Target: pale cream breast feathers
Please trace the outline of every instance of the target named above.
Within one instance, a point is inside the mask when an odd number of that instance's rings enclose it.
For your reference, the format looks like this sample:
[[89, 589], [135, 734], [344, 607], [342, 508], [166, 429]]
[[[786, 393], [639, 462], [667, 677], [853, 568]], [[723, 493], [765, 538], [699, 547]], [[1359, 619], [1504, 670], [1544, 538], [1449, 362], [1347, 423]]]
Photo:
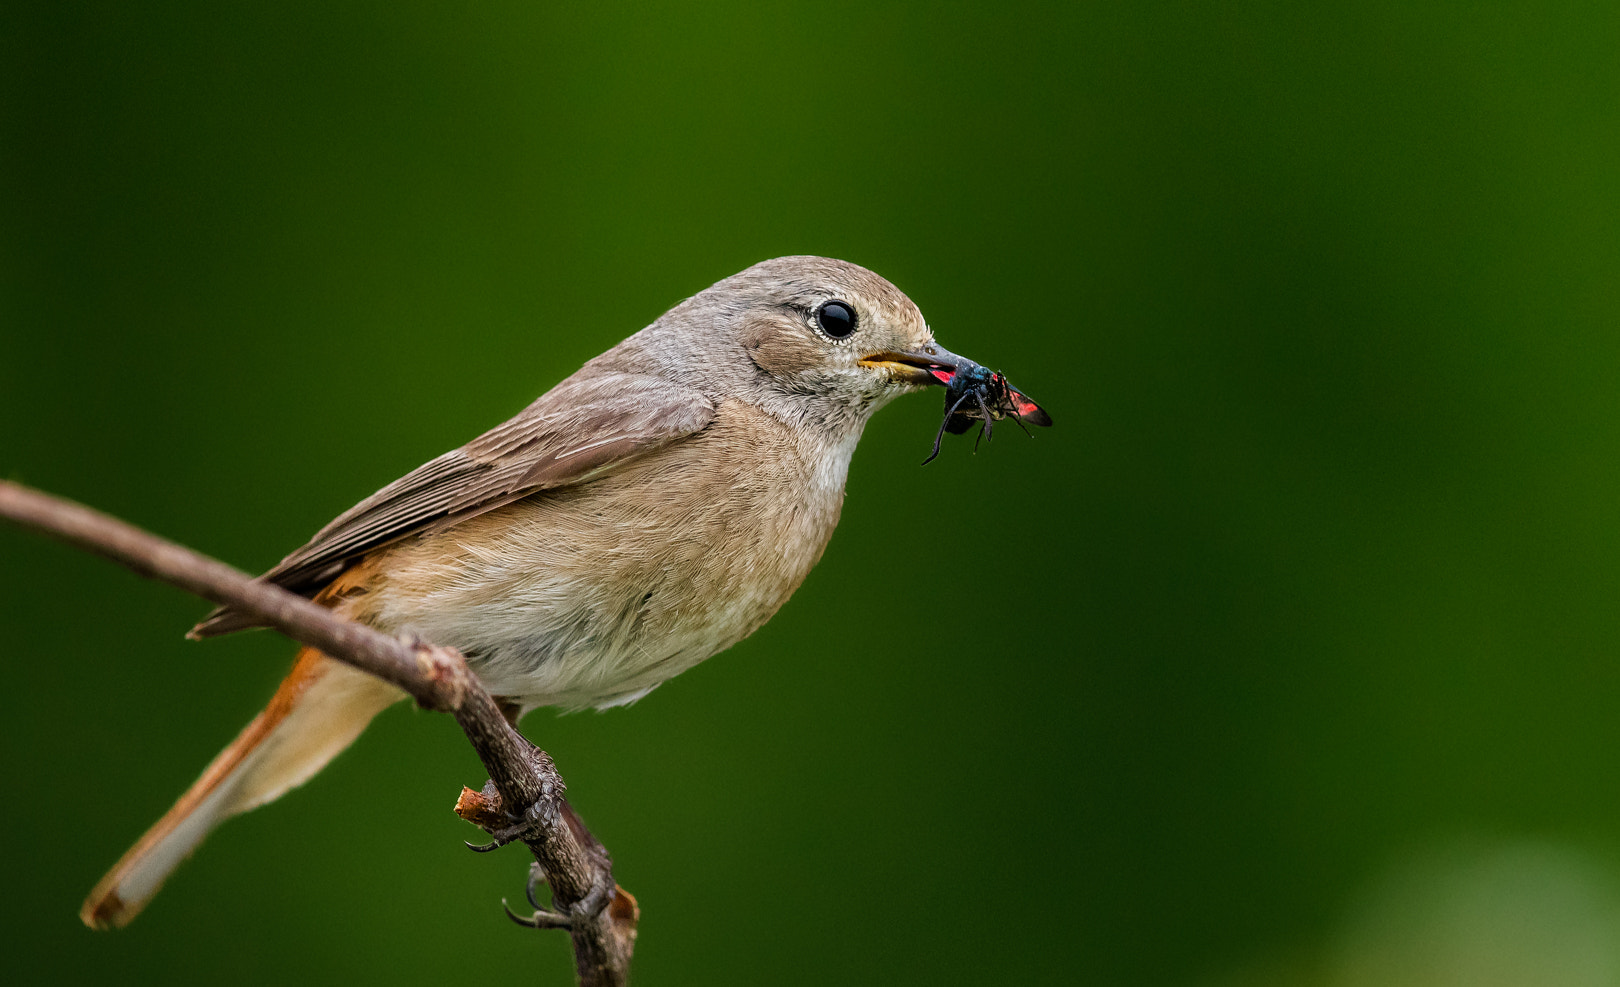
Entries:
[[755, 631], [789, 598], [821, 555], [838, 520], [854, 436], [828, 447], [826, 438], [794, 430], [750, 405], [728, 399], [707, 429], [592, 482], [535, 495], [446, 530], [403, 541], [379, 556], [367, 597], [353, 601], [355, 615], [394, 632], [412, 631], [465, 650], [492, 692], [517, 698], [522, 705], [605, 706], [627, 701]]

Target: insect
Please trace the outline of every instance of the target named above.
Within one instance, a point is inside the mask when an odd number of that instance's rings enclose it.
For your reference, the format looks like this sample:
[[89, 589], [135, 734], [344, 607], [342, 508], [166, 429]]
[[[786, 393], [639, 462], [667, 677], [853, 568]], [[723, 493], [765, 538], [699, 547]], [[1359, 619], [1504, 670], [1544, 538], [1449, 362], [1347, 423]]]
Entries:
[[964, 434], [976, 420], [982, 424], [975, 442], [976, 450], [979, 438], [988, 439], [992, 438], [994, 421], [1010, 418], [1029, 434], [1025, 422], [1044, 427], [1052, 424], [1052, 418], [1033, 401], [1012, 386], [1005, 376], [980, 365], [969, 363], [952, 372], [937, 370], [932, 371], [946, 386], [944, 418], [935, 438], [932, 452], [922, 463], [926, 465], [938, 456], [944, 433]]

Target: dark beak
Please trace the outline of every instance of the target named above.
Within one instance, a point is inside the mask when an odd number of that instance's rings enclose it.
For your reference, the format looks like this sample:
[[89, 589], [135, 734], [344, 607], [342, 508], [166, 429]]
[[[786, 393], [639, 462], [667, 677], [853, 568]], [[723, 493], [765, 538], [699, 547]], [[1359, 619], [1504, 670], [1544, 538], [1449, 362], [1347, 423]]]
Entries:
[[883, 351], [864, 357], [858, 361], [861, 366], [887, 370], [896, 377], [912, 384], [948, 384], [958, 371], [979, 367], [973, 360], [953, 354], [934, 343], [915, 351]]

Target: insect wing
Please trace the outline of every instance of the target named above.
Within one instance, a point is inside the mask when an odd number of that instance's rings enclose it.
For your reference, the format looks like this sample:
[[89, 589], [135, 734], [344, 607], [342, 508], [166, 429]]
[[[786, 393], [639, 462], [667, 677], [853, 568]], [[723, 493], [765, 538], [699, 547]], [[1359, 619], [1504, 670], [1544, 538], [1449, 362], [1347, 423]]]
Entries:
[[999, 403], [998, 411], [1010, 417], [1015, 417], [1026, 423], [1043, 427], [1052, 426], [1052, 420], [1049, 414], [1036, 403], [1021, 392], [1012, 387], [1009, 382], [1006, 386], [1004, 400]]

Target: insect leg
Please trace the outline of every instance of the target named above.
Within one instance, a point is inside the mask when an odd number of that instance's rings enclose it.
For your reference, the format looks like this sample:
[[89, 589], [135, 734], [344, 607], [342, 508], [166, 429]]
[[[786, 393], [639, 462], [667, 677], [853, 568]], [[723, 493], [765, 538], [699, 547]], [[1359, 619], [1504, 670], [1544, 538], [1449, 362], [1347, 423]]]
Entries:
[[998, 408], [1004, 411], [1004, 416], [1012, 419], [1026, 435], [1032, 438], [1033, 435], [1023, 421], [1023, 416], [1018, 410], [1020, 396], [1011, 386], [1004, 376], [997, 374], [994, 379], [993, 383], [995, 390], [995, 402]]
[[985, 401], [981, 389], [976, 389], [970, 392], [977, 403], [981, 413], [981, 428], [975, 440], [974, 452], [976, 453], [980, 439], [990, 440], [993, 436], [993, 415]]
[[926, 465], [938, 457], [945, 428], [956, 411], [967, 398], [969, 394], [963, 394], [946, 412], [936, 436], [931, 454], [925, 459], [921, 465]]

